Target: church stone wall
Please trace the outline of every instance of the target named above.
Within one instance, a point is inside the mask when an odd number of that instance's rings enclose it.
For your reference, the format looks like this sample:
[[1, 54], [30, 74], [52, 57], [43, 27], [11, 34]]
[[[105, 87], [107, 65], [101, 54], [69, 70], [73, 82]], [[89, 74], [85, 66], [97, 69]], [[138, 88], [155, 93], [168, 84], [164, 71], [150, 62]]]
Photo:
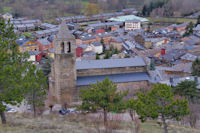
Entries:
[[[119, 90], [128, 90], [129, 93], [128, 94], [126, 98], [134, 97], [137, 91], [144, 90], [146, 91], [151, 90], [149, 89], [153, 87], [153, 84], [149, 83], [151, 82], [145, 81], [138, 81], [136, 82], [130, 82], [116, 83]], [[76, 87], [76, 99], [74, 100], [79, 101], [80, 101], [79, 94], [80, 96], [80, 90], [83, 89], [87, 89], [91, 86], [80, 86]]]
[[104, 75], [119, 74], [129, 73], [140, 72], [146, 72], [146, 67], [144, 66], [142, 67], [131, 67], [115, 68], [111, 68], [97, 69], [93, 69], [81, 70], [77, 70], [77, 75], [78, 77], [91, 76]]

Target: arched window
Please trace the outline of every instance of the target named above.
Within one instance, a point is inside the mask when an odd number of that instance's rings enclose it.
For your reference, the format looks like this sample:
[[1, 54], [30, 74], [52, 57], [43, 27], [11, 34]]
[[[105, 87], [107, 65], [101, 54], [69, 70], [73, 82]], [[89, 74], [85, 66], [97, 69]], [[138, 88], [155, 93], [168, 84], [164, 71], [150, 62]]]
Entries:
[[68, 44], [68, 53], [71, 53], [71, 43], [70, 42], [66, 43]]
[[61, 53], [64, 53], [64, 48], [65, 50], [64, 46], [64, 42], [61, 42]]

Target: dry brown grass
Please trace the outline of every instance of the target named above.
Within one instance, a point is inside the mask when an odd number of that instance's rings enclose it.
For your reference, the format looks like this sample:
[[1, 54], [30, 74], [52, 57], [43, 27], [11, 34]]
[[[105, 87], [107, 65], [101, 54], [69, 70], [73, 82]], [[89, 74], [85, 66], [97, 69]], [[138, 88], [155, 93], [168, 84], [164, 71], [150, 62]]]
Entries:
[[[63, 116], [61, 116], [57, 114], [48, 115], [44, 116], [40, 116], [36, 118], [33, 118], [32, 115], [28, 114], [19, 115], [15, 114], [11, 114], [7, 115], [7, 125], [0, 125], [0, 133], [105, 133], [105, 128], [104, 128], [102, 119], [99, 118], [95, 118], [87, 115], [80, 115], [74, 114]], [[134, 133], [134, 124], [130, 122], [118, 121], [114, 120], [109, 122], [107, 131], [109, 132], [107, 133]], [[146, 123], [142, 124], [142, 126], [141, 133], [161, 133], [163, 132], [161, 127], [160, 127], [155, 123], [149, 122], [151, 123]], [[174, 127], [170, 129], [170, 133], [200, 133], [200, 130], [193, 130], [188, 128], [182, 127]]]

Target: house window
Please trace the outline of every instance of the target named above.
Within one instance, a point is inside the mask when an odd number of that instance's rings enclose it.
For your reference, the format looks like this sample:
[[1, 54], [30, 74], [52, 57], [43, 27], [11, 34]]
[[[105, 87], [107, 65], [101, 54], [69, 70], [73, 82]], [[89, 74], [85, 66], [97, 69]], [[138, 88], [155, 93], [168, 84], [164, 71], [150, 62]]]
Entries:
[[71, 44], [72, 43], [68, 42], [68, 53], [71, 53]]
[[64, 53], [64, 42], [62, 42], [61, 45], [61, 53]]

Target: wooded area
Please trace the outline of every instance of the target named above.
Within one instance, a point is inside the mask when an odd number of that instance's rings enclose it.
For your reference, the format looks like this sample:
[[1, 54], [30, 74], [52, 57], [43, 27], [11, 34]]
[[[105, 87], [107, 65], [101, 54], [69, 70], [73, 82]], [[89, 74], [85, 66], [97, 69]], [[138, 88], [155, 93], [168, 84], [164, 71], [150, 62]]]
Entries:
[[151, 16], [156, 17], [154, 16], [164, 17], [177, 16], [181, 16], [188, 15], [197, 11], [200, 9], [200, 4], [199, 0], [143, 0], [35, 0], [31, 1], [27, 0], [0, 0], [1, 5], [0, 8], [0, 13], [3, 13], [2, 14], [7, 12], [11, 13], [16, 17], [26, 17], [35, 19], [46, 20], [51, 20], [60, 17], [76, 15], [90, 15], [95, 13], [99, 13], [116, 11], [120, 11], [125, 8], [135, 8], [139, 11], [141, 11], [142, 15], [147, 16]]

